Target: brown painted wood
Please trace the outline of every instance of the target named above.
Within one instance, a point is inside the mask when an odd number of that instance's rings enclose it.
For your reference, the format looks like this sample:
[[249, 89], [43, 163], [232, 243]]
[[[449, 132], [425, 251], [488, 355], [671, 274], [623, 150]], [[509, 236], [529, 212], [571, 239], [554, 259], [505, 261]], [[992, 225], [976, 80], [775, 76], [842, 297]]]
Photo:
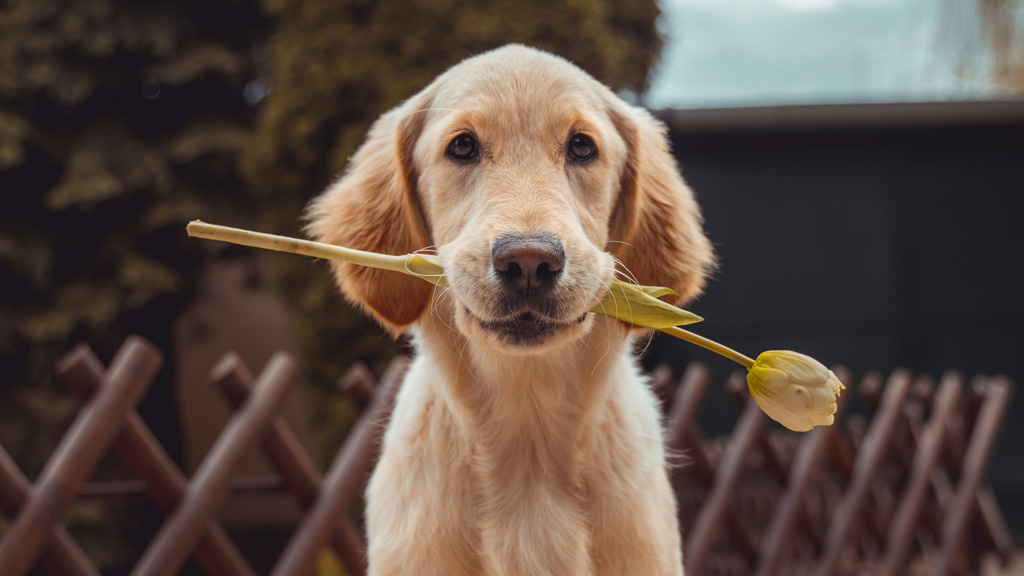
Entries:
[[[103, 377], [104, 383], [94, 398], [83, 406], [62, 439], [34, 485], [31, 495], [0, 541], [0, 564], [6, 576], [21, 576], [27, 572], [43, 550], [52, 532], [73, 502], [79, 487], [91, 474], [124, 423], [126, 414], [137, 405], [163, 361], [162, 355], [153, 345], [141, 338], [133, 336], [127, 339]], [[59, 364], [58, 373], [62, 374], [79, 366], [84, 349], [77, 348]]]
[[[315, 501], [321, 487], [322, 479], [312, 459], [303, 447], [301, 442], [281, 416], [275, 416], [263, 444], [263, 450], [274, 467], [280, 472], [291, 492], [304, 508], [308, 509]], [[331, 530], [330, 539], [331, 546], [341, 559], [350, 574], [354, 576], [364, 576], [367, 570], [365, 546], [358, 530], [347, 515], [341, 514], [337, 525]], [[216, 375], [214, 381], [235, 409], [240, 409], [248, 399], [253, 379], [251, 374], [236, 354], [228, 354], [211, 373]]]
[[911, 476], [903, 493], [889, 529], [885, 558], [878, 572], [879, 576], [893, 576], [905, 574], [914, 536], [928, 496], [930, 480], [938, 464], [941, 451], [944, 447], [948, 421], [956, 408], [963, 392], [964, 383], [962, 375], [950, 372], [942, 378], [930, 418], [921, 433], [911, 466]]
[[287, 393], [298, 383], [298, 369], [289, 355], [279, 352], [273, 356], [257, 381], [251, 398], [231, 419], [200, 465], [173, 513], [169, 516], [132, 571], [133, 576], [170, 576], [177, 574], [191, 553], [198, 545], [204, 528], [230, 493], [231, 480], [243, 457], [254, 449], [265, 437], [273, 418], [282, 405]]
[[[726, 517], [730, 512], [730, 498], [742, 473], [745, 458], [756, 443], [757, 436], [762, 433], [767, 418], [756, 402], [748, 402], [740, 416], [717, 471], [713, 485], [697, 518], [692, 529], [688, 533], [685, 545], [684, 564], [688, 573], [694, 576], [700, 576], [706, 572], [710, 556], [721, 530], [727, 525]], [[736, 540], [738, 535], [731, 532], [730, 536], [735, 540], [731, 543], [742, 550], [742, 542]], [[737, 380], [735, 374], [730, 380]]]
[[842, 553], [848, 545], [852, 533], [869, 495], [869, 491], [876, 472], [884, 456], [901, 411], [902, 404], [912, 382], [912, 376], [906, 369], [893, 372], [881, 396], [880, 408], [873, 421], [854, 464], [851, 483], [839, 504], [826, 536], [824, 551], [813, 571], [814, 576], [830, 576], [836, 568]]
[[363, 362], [357, 362], [351, 366], [343, 376], [338, 381], [338, 389], [347, 395], [356, 405], [360, 411], [364, 410], [373, 398], [374, 392], [375, 377], [369, 368]]
[[327, 542], [329, 533], [354, 500], [364, 484], [376, 451], [385, 422], [389, 416], [397, 393], [408, 366], [408, 359], [400, 357], [392, 361], [382, 377], [370, 406], [359, 418], [325, 476], [316, 500], [288, 544], [274, 568], [271, 576], [289, 576], [307, 574], [314, 566], [318, 552]]
[[[837, 399], [837, 411], [834, 416], [834, 426], [817, 427], [803, 437], [789, 475], [788, 484], [762, 540], [759, 553], [759, 561], [755, 572], [755, 576], [770, 576], [777, 573], [800, 521], [807, 525], [806, 510], [803, 504], [806, 490], [816, 469], [823, 464], [825, 451], [829, 444], [829, 437], [835, 435], [838, 422], [844, 413], [852, 390], [847, 390]], [[843, 383], [852, 382], [848, 371], [841, 367], [836, 367], [834, 371]]]
[[[107, 483], [108, 493], [114, 491], [141, 490], [153, 500], [165, 514], [171, 514], [187, 488], [187, 479], [135, 410], [131, 409], [125, 416], [125, 422], [114, 442], [114, 447], [125, 463], [142, 481], [141, 486], [133, 482]], [[220, 525], [211, 519], [205, 525], [198, 528], [202, 535], [196, 550], [196, 559], [206, 572], [220, 576], [253, 576], [255, 573]], [[67, 370], [62, 373], [62, 380], [78, 395], [84, 399], [91, 398], [102, 385], [102, 365], [91, 351], [85, 350], [74, 370]]]
[[[100, 576], [99, 572], [62, 526], [56, 526], [45, 543], [40, 559], [43, 570], [52, 576]], [[31, 484], [5, 449], [0, 445], [0, 511], [12, 519], [28, 499], [32, 488]]]
[[944, 576], [953, 572], [955, 557], [963, 542], [977, 503], [977, 494], [1006, 411], [1009, 405], [1012, 394], [1012, 385], [1005, 377], [996, 377], [988, 381], [984, 389], [983, 401], [968, 442], [954, 499], [943, 524], [942, 539], [939, 554], [930, 571], [930, 576]]

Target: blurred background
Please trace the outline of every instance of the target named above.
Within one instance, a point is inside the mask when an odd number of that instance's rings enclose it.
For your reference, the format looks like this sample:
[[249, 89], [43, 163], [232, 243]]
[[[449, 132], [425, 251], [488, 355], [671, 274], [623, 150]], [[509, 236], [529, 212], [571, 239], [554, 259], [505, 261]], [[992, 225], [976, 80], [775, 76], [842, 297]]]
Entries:
[[[1024, 208], [1024, 0], [500, 0], [484, 3], [461, 0], [3, 0], [0, 11], [0, 441], [31, 479], [39, 472], [79, 404], [51, 379], [55, 362], [74, 344], [87, 341], [107, 363], [127, 334], [141, 334], [156, 343], [170, 358], [139, 410], [186, 472], [193, 471], [229, 413], [204, 382], [204, 374], [223, 352], [235, 348], [255, 371], [279, 348], [300, 356], [306, 383], [286, 412], [322, 466], [331, 460], [356, 412], [334, 383], [354, 360], [378, 369], [404, 348], [341, 300], [322, 263], [186, 239], [183, 225], [193, 218], [289, 235], [300, 235], [302, 207], [341, 172], [373, 120], [467, 56], [514, 41], [536, 46], [571, 59], [633, 103], [651, 108], [667, 123], [683, 173], [696, 191], [722, 265], [694, 310], [708, 319], [699, 330], [753, 355], [764, 349], [791, 348], [850, 367], [855, 375], [905, 366], [918, 373], [1004, 374], [1024, 383], [1021, 215]], [[159, 515], [133, 504], [112, 514], [107, 506], [77, 504], [68, 520], [71, 532], [106, 574], [124, 572], [159, 523]], [[1024, 409], [1012, 407], [989, 478], [1018, 542], [1024, 541], [1024, 459], [1012, 440], [1024, 434]], [[732, 367], [692, 347], [657, 338], [645, 355], [645, 365], [703, 360], [722, 376]], [[224, 511], [239, 526], [270, 525], [298, 511], [283, 502]], [[728, 433], [737, 415], [722, 393], [714, 392], [701, 419], [709, 435]], [[101, 467], [100, 478], [130, 477], [113, 457]]]

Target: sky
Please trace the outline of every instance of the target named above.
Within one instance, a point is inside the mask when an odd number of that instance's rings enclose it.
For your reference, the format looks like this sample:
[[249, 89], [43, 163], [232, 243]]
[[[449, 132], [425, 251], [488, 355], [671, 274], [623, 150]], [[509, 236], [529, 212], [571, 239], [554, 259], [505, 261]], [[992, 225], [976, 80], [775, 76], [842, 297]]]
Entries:
[[662, 0], [663, 17], [658, 23], [667, 42], [644, 103], [651, 108], [681, 108], [818, 103], [969, 99], [985, 97], [984, 86], [963, 74], [965, 58], [978, 44], [978, 16], [973, 0]]

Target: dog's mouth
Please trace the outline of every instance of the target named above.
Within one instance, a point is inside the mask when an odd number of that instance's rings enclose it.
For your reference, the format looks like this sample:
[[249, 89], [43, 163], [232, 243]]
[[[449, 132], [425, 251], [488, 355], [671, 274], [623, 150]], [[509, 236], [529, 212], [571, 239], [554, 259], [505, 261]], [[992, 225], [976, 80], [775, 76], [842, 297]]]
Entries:
[[525, 346], [542, 343], [550, 337], [576, 325], [582, 324], [587, 316], [586, 312], [577, 319], [566, 322], [543, 317], [531, 311], [522, 312], [513, 316], [492, 320], [488, 320], [475, 316], [468, 308], [464, 310], [468, 315], [473, 316], [483, 329], [492, 333], [508, 344]]

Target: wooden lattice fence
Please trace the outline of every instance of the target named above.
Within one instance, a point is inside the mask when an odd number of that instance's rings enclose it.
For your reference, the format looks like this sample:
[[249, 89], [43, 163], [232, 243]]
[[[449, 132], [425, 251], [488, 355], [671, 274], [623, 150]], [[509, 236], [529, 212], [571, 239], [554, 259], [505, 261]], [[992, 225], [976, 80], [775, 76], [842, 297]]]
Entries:
[[[664, 366], [655, 370], [651, 381], [665, 403], [667, 444], [675, 462], [671, 472], [679, 503], [687, 574], [825, 575], [836, 574], [976, 574], [983, 554], [992, 551], [1006, 561], [1015, 547], [984, 475], [1013, 387], [1004, 377], [976, 377], [968, 385], [960, 374], [948, 373], [937, 383], [899, 369], [886, 378], [871, 372], [841, 397], [837, 425], [800, 435], [778, 430], [748, 397], [742, 375], [732, 374], [725, 384], [741, 413], [729, 438], [705, 439], [697, 419], [712, 378], [707, 367], [693, 362], [678, 383]], [[236, 355], [228, 354], [209, 376], [236, 411], [194, 474], [187, 479], [134, 410], [163, 361], [161, 353], [142, 338], [129, 338], [107, 369], [85, 345], [72, 350], [57, 367], [58, 378], [83, 398], [82, 408], [33, 485], [0, 445], [0, 512], [12, 520], [0, 538], [0, 575], [21, 576], [37, 564], [53, 576], [83, 576], [100, 574], [62, 526], [62, 519], [77, 497], [145, 492], [166, 514], [165, 521], [132, 570], [134, 576], [176, 575], [190, 556], [211, 576], [247, 576], [257, 573], [216, 518], [216, 512], [233, 493], [286, 488], [306, 510], [270, 574], [277, 576], [311, 574], [321, 549], [331, 548], [351, 575], [366, 574], [364, 538], [347, 513], [366, 483], [382, 429], [409, 361], [395, 358], [379, 380], [364, 366], [354, 367], [339, 383], [363, 411], [324, 476], [277, 412], [286, 394], [298, 383], [298, 367], [288, 354], [277, 353], [255, 379]], [[97, 464], [112, 446], [140, 482], [87, 483]], [[239, 478], [236, 471], [244, 455], [261, 449], [279, 473], [279, 478]], [[843, 414], [853, 393], [861, 395], [872, 414], [871, 419]], [[853, 382], [847, 370], [836, 368], [843, 382]]]

